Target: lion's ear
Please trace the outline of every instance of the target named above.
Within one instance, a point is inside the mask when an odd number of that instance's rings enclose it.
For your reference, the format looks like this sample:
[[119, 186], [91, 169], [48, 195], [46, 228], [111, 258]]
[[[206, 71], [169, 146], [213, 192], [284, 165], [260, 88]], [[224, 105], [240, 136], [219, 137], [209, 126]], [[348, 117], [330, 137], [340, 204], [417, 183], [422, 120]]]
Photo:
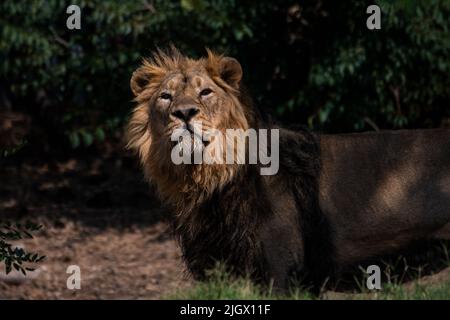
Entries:
[[214, 76], [218, 76], [230, 86], [236, 89], [239, 89], [239, 85], [242, 78], [243, 72], [240, 64], [235, 58], [229, 57], [225, 57], [221, 55], [217, 54], [210, 50], [211, 49], [206, 48], [208, 56], [206, 62], [206, 68], [209, 73]]
[[239, 62], [235, 58], [229, 57], [223, 57], [220, 61], [219, 69], [220, 77], [228, 84], [234, 88], [238, 89], [243, 73], [242, 68]]
[[150, 81], [150, 74], [146, 71], [144, 67], [140, 67], [140, 68], [133, 72], [130, 82], [130, 86], [132, 91], [135, 96], [137, 96], [143, 91]]

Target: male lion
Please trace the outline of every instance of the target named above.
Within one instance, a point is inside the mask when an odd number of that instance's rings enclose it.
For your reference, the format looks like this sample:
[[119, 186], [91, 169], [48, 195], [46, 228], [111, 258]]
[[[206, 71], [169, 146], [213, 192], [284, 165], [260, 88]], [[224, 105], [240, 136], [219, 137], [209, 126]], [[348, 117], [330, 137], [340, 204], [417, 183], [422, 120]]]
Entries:
[[242, 69], [237, 60], [209, 52], [206, 58], [192, 60], [174, 49], [169, 54], [158, 51], [151, 60], [147, 60], [132, 74], [131, 87], [137, 103], [128, 126], [128, 146], [139, 154], [146, 178], [156, 185], [159, 195], [174, 211], [174, 230], [179, 240], [188, 269], [196, 279], [204, 279], [206, 271], [220, 261], [237, 275], [250, 275], [256, 281], [273, 284], [276, 289], [287, 290], [292, 276], [306, 277], [318, 286], [329, 275], [355, 263], [403, 248], [415, 240], [435, 237], [450, 239], [450, 130], [391, 131], [387, 132], [337, 135], [317, 135], [304, 130], [294, 131], [280, 129], [280, 170], [275, 176], [264, 176], [259, 173], [260, 164], [173, 164], [170, 154], [175, 143], [170, 138], [176, 128], [187, 128], [195, 120], [201, 120], [204, 128], [214, 128], [223, 132], [227, 129], [276, 128], [272, 123], [264, 119], [241, 90]]

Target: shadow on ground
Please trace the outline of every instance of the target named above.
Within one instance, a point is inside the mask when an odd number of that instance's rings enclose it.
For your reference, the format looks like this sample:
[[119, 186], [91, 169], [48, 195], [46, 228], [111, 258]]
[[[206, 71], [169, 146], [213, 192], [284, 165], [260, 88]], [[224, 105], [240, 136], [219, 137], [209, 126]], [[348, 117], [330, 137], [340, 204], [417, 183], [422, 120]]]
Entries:
[[117, 150], [107, 150], [101, 155], [89, 154], [80, 158], [72, 157], [64, 157], [41, 159], [21, 157], [12, 157], [4, 160], [0, 169], [0, 175], [2, 182], [0, 186], [0, 209], [4, 219], [41, 219], [53, 222], [55, 227], [62, 227], [63, 221], [74, 221], [88, 227], [125, 229], [131, 227], [143, 227], [159, 222], [167, 217], [166, 211], [156, 197], [154, 192], [144, 180], [135, 158], [124, 150], [122, 154]]

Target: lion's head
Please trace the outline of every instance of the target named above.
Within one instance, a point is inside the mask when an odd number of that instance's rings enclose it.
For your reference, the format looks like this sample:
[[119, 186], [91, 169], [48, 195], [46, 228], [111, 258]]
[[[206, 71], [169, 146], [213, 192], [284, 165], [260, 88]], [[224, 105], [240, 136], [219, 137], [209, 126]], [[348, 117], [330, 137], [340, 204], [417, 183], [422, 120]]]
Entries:
[[[175, 203], [183, 199], [184, 205], [190, 196], [194, 202], [201, 201], [201, 198], [211, 193], [214, 189], [219, 188], [232, 178], [238, 169], [236, 165], [228, 164], [202, 165], [175, 165], [170, 158], [174, 143], [171, 138], [175, 129], [186, 129], [192, 132], [196, 124], [201, 122], [202, 130], [214, 129], [225, 133], [225, 129], [247, 129], [253, 125], [254, 115], [251, 108], [243, 102], [240, 90], [240, 84], [242, 76], [242, 68], [236, 59], [215, 54], [207, 49], [208, 57], [195, 60], [181, 55], [178, 50], [172, 49], [170, 53], [156, 52], [151, 59], [144, 59], [143, 64], [133, 74], [131, 80], [131, 88], [138, 106], [134, 110], [128, 126], [128, 147], [138, 152], [146, 177], [155, 183], [162, 197]], [[200, 147], [204, 149], [210, 141], [203, 141]]]

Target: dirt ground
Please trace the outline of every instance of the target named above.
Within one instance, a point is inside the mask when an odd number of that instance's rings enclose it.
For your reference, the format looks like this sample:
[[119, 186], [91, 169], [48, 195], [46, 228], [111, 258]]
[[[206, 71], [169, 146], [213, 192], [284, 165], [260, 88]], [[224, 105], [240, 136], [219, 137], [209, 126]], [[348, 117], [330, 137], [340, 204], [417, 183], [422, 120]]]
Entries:
[[[192, 283], [184, 271], [179, 250], [169, 231], [165, 211], [144, 181], [134, 159], [121, 157], [113, 153], [99, 160], [95, 156], [83, 157], [82, 161], [76, 159], [31, 161], [21, 159], [19, 166], [15, 159], [8, 159], [8, 163], [3, 163], [0, 169], [0, 206], [1, 218], [16, 221], [30, 220], [43, 225], [43, 230], [38, 233], [34, 239], [19, 241], [14, 244], [47, 256], [38, 269], [24, 277], [19, 272], [13, 272], [6, 276], [2, 265], [0, 269], [0, 299], [157, 299], [188, 286]], [[69, 265], [78, 265], [81, 271], [81, 290], [68, 290], [66, 283], [69, 276], [66, 272]]]
[[[0, 299], [159, 299], [191, 286], [193, 282], [185, 272], [178, 247], [171, 235], [168, 220], [168, 214], [145, 182], [134, 158], [129, 155], [125, 156], [115, 148], [103, 151], [100, 158], [96, 152], [78, 157], [57, 156], [38, 159], [29, 159], [25, 156], [5, 158], [0, 167], [0, 219], [15, 221], [31, 220], [44, 226], [34, 239], [19, 241], [14, 244], [47, 256], [38, 269], [24, 277], [15, 271], [6, 276], [0, 265]], [[424, 269], [423, 283], [437, 283], [450, 277], [450, 268], [441, 267]], [[67, 268], [72, 265], [80, 266], [81, 273], [81, 290], [69, 290], [66, 284], [68, 277]], [[324, 296], [333, 299], [346, 298], [348, 293], [341, 293], [330, 290]], [[430, 261], [438, 261], [429, 250], [419, 262], [420, 267]]]

